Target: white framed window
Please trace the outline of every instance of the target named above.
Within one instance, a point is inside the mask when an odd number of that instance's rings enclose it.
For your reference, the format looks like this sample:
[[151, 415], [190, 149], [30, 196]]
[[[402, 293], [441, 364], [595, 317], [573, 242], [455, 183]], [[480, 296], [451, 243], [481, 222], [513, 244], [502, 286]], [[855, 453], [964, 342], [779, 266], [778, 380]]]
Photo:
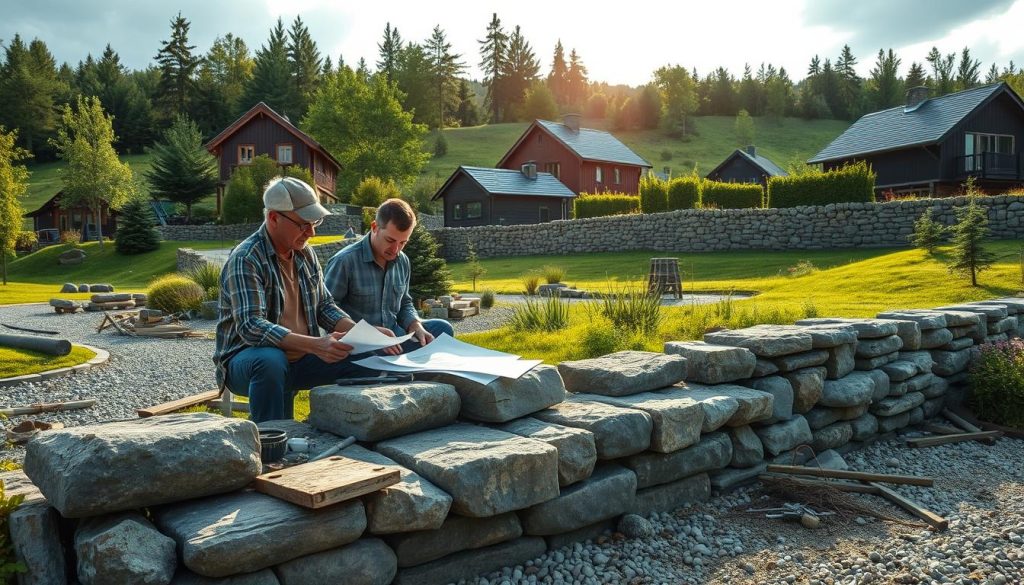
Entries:
[[459, 220], [463, 219], [463, 205], [460, 203], [456, 203], [453, 208], [452, 216], [454, 220]]
[[619, 168], [614, 168], [613, 173], [614, 179], [614, 183], [618, 185], [619, 184], [621, 184], [621, 172]]
[[560, 177], [560, 162], [551, 162], [545, 164], [544, 170], [552, 175], [556, 178]]
[[243, 144], [238, 147], [238, 164], [243, 165], [247, 165], [252, 163], [255, 156], [255, 145], [251, 144]]
[[482, 217], [482, 202], [469, 202], [466, 206], [466, 219], [477, 219]]
[[984, 164], [977, 155], [989, 153], [1013, 155], [1015, 151], [1015, 137], [1011, 135], [980, 133], [973, 133], [967, 132], [965, 136], [965, 171], [981, 170]]
[[279, 164], [291, 164], [294, 162], [293, 157], [293, 144], [280, 144], [276, 146], [276, 159]]
[[603, 168], [599, 166], [595, 168], [595, 180], [598, 184], [603, 182]]

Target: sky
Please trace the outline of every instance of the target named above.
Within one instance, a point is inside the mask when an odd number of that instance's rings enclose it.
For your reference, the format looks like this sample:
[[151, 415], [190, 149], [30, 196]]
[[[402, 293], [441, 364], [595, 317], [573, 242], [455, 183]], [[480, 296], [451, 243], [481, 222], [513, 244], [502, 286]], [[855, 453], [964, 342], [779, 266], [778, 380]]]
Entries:
[[1024, 0], [783, 0], [763, 1], [715, 0], [706, 2], [637, 0], [626, 2], [527, 0], [496, 2], [489, 0], [424, 1], [420, 0], [180, 0], [176, 2], [148, 2], [136, 0], [1, 0], [0, 42], [5, 44], [18, 32], [26, 41], [37, 37], [45, 42], [58, 62], [77, 63], [90, 53], [97, 57], [109, 42], [126, 66], [137, 70], [153, 63], [162, 41], [169, 38], [171, 21], [179, 12], [191, 22], [190, 42], [204, 54], [216, 38], [230, 32], [244, 39], [253, 52], [265, 42], [278, 17], [283, 19], [286, 27], [300, 14], [323, 53], [354, 66], [361, 56], [375, 69], [381, 37], [387, 22], [398, 29], [404, 40], [422, 42], [438, 24], [446, 33], [454, 51], [463, 55], [469, 77], [481, 79], [479, 45], [494, 12], [508, 31], [518, 25], [540, 61], [542, 75], [549, 70], [555, 44], [560, 39], [567, 53], [575, 47], [593, 80], [635, 86], [649, 82], [658, 67], [677, 64], [696, 69], [702, 76], [722, 65], [739, 77], [748, 62], [755, 71], [762, 62], [784, 67], [794, 81], [803, 78], [813, 55], [835, 59], [845, 43], [851, 46], [861, 76], [868, 76], [879, 49], [894, 49], [902, 60], [901, 76], [914, 60], [920, 63], [933, 45], [944, 54], [960, 51], [966, 45], [982, 63], [982, 78], [992, 62], [1003, 68], [1011, 61], [1024, 65]]

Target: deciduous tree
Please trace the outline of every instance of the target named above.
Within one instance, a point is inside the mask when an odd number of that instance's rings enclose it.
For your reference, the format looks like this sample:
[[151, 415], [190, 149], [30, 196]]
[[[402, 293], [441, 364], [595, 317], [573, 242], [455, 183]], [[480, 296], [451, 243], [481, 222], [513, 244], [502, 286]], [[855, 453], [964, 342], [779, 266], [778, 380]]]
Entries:
[[18, 234], [21, 230], [23, 210], [19, 198], [27, 191], [29, 174], [25, 166], [18, 163], [30, 156], [29, 152], [17, 146], [17, 131], [8, 132], [0, 125], [0, 262], [2, 262], [2, 271], [3, 285], [7, 285], [7, 258], [14, 251]]

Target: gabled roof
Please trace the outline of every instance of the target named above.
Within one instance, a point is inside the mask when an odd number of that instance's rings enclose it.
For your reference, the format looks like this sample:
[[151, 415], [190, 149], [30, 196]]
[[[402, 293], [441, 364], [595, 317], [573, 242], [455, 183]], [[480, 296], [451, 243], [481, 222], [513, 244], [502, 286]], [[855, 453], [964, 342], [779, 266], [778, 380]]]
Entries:
[[1004, 81], [926, 100], [915, 108], [907, 109], [904, 105], [864, 115], [842, 134], [807, 162], [811, 164], [850, 158], [863, 155], [938, 143], [960, 122], [971, 113], [1005, 91], [1024, 109], [1020, 98]]
[[788, 176], [788, 173], [769, 159], [756, 153], [752, 155], [743, 149], [736, 149], [733, 153], [706, 175], [706, 177], [716, 173], [730, 162], [737, 157], [743, 158], [758, 168], [764, 173], [769, 176]]
[[518, 170], [463, 166], [459, 166], [431, 199], [435, 200], [440, 197], [457, 177], [464, 174], [474, 181], [490, 195], [500, 195], [539, 196], [567, 198], [571, 198], [577, 195], [550, 173], [538, 172], [536, 179], [529, 179]]
[[535, 120], [496, 165], [501, 167], [509, 157], [518, 147], [534, 127], [538, 127], [563, 144], [583, 160], [624, 164], [652, 168], [651, 164], [638, 155], [611, 134], [604, 131], [585, 128], [580, 128], [578, 132], [561, 123], [543, 120]]
[[[55, 206], [59, 206], [61, 198], [63, 197], [63, 190], [60, 190], [38, 208], [36, 210], [24, 213], [22, 217], [27, 218], [32, 218], [42, 214]], [[118, 214], [117, 210], [110, 209], [106, 202], [102, 202], [102, 206], [108, 209], [109, 212], [113, 215]]]
[[203, 146], [212, 153], [225, 141], [255, 117], [262, 114], [269, 117], [284, 128], [309, 147], [326, 157], [340, 169], [342, 165], [321, 145], [307, 134], [300, 130], [288, 120], [276, 112], [265, 103], [261, 101], [246, 112], [235, 121]]

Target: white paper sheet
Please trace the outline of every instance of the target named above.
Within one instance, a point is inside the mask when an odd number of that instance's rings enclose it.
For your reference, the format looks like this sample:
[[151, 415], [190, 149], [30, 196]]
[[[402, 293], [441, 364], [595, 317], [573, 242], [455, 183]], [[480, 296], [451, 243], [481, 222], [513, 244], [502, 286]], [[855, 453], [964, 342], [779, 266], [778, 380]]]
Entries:
[[[498, 377], [517, 378], [542, 362], [541, 360], [523, 360], [515, 355], [479, 347], [455, 339], [445, 333], [427, 345], [407, 354], [392, 356], [375, 356], [354, 362], [365, 367], [388, 371], [415, 372], [445, 372], [477, 380], [486, 385]], [[475, 374], [480, 376], [464, 375]]]
[[347, 332], [341, 341], [353, 347], [350, 353], [354, 355], [382, 349], [400, 344], [411, 338], [413, 334], [398, 337], [388, 336], [364, 320], [361, 320]]

